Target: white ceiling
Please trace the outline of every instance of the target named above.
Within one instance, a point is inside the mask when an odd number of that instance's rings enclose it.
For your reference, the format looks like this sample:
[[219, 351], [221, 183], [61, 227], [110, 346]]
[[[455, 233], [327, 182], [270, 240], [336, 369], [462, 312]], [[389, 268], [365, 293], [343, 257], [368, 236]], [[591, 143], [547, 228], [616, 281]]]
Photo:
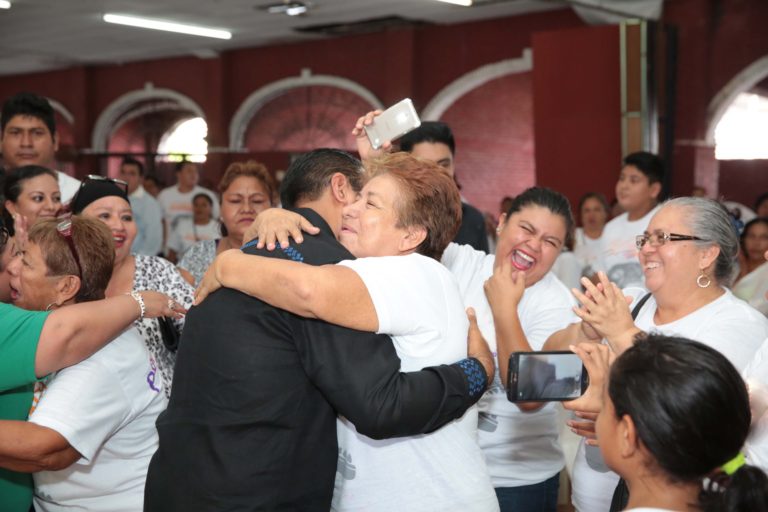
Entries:
[[[294, 28], [312, 25], [351, 22], [394, 15], [441, 24], [450, 24], [475, 20], [495, 18], [566, 7], [566, 0], [475, 0], [475, 5], [469, 8], [442, 3], [435, 0], [311, 0], [314, 6], [308, 15], [297, 17], [266, 13], [256, 7], [280, 0], [13, 0], [10, 10], [0, 10], [0, 75], [10, 75], [82, 65], [114, 63], [184, 55], [210, 56], [227, 49], [268, 45], [281, 42], [304, 41], [319, 37], [295, 32]], [[106, 12], [155, 18], [230, 30], [234, 35], [227, 41], [107, 24], [101, 20]]]

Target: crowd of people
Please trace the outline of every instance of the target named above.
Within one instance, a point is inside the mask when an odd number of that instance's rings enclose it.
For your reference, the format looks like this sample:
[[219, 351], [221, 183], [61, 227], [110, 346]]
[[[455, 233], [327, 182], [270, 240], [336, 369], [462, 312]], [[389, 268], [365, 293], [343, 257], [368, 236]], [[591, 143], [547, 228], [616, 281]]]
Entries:
[[161, 190], [143, 162], [126, 156], [116, 178], [91, 174], [79, 181], [55, 169], [57, 138], [52, 108], [43, 97], [23, 92], [5, 101], [0, 119], [3, 166], [0, 287], [0, 510], [15, 512], [72, 510], [117, 511], [220, 510], [555, 511], [568, 451], [563, 449], [562, 408], [559, 402], [510, 402], [510, 355], [516, 352], [573, 351], [582, 359], [591, 381], [585, 395], [562, 405], [573, 412], [566, 424], [581, 437], [571, 473], [573, 507], [580, 512], [619, 510], [768, 510], [768, 196], [758, 198], [753, 219], [710, 199], [692, 196], [663, 200], [664, 166], [659, 157], [645, 151], [626, 155], [618, 171], [614, 207], [599, 193], [584, 194], [577, 206], [578, 227], [567, 198], [558, 191], [536, 186], [504, 199], [498, 218], [480, 212], [461, 196], [454, 169], [456, 143], [447, 124], [432, 121], [375, 150], [364, 132], [381, 112], [363, 114], [353, 128], [359, 158], [339, 149], [319, 148], [294, 158], [279, 185], [265, 166], [253, 161], [231, 163], [223, 172], [216, 192], [199, 186], [199, 165], [184, 160], [176, 166], [176, 184]]

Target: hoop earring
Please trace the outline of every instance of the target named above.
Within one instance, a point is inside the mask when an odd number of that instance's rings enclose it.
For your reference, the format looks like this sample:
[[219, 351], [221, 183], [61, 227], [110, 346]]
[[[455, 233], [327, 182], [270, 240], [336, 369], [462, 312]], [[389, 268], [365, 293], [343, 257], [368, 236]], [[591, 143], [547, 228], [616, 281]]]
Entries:
[[54, 307], [54, 306], [57, 307], [61, 306], [57, 303], [55, 302], [51, 302], [53, 303], [48, 304], [45, 310], [46, 311], [50, 311], [55, 308]]
[[702, 271], [702, 273], [697, 277], [696, 282], [697, 286], [701, 288], [705, 288], [709, 287], [711, 283], [711, 279]]

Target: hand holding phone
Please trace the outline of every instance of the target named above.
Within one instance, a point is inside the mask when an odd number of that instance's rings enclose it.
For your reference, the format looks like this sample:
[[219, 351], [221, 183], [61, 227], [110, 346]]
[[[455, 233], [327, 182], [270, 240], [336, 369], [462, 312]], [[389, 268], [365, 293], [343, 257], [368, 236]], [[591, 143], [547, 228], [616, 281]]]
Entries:
[[406, 98], [389, 108], [379, 115], [374, 118], [372, 123], [363, 126], [373, 149], [377, 150], [386, 143], [394, 140], [414, 129], [420, 126], [421, 122], [410, 99]]
[[572, 400], [581, 396], [587, 388], [589, 383], [588, 375], [579, 356], [569, 351], [543, 351], [539, 352], [513, 352], [510, 356], [508, 375], [508, 383], [507, 396], [510, 402], [531, 402], [564, 401]]

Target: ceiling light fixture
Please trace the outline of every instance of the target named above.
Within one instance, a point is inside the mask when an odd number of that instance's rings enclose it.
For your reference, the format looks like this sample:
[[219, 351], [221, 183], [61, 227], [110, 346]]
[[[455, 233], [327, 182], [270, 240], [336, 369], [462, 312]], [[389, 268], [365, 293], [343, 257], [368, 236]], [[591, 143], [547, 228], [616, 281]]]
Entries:
[[10, 9], [11, 7], [11, 2], [7, 0], [0, 0], [0, 9]]
[[281, 2], [269, 4], [258, 7], [259, 9], [271, 14], [285, 14], [289, 16], [298, 16], [307, 13], [313, 5], [311, 3], [307, 2], [285, 0]]
[[436, 0], [438, 1], [446, 3], [458, 5], [467, 7], [472, 6], [473, 2], [473, 0]]
[[232, 38], [231, 32], [223, 30], [183, 24], [161, 20], [151, 19], [113, 14], [106, 14], [102, 17], [105, 22], [136, 27], [200, 36], [227, 40]]

